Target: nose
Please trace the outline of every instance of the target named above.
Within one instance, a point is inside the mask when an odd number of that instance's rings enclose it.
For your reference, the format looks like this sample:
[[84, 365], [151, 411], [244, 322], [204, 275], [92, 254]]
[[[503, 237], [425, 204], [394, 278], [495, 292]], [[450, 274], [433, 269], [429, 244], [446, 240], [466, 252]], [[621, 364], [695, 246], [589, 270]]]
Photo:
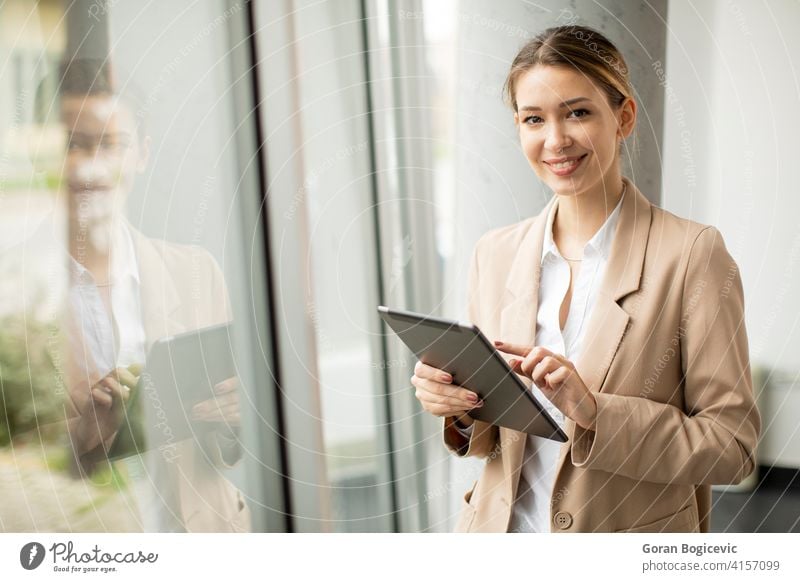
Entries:
[[66, 165], [66, 175], [70, 183], [75, 184], [98, 186], [111, 183], [113, 176], [113, 169], [109, 163], [105, 160], [84, 157], [79, 159], [73, 159], [72, 162]]
[[568, 148], [572, 145], [572, 140], [565, 128], [559, 123], [551, 123], [546, 136], [545, 147], [549, 150], [557, 153]]

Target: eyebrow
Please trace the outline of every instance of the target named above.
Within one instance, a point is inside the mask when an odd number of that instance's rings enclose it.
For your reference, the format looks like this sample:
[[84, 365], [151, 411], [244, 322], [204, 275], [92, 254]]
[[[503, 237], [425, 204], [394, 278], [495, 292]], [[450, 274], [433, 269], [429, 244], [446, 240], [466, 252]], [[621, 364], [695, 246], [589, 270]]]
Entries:
[[[587, 97], [578, 97], [565, 101], [559, 104], [559, 107], [565, 107], [583, 101], [592, 101]], [[518, 107], [518, 111], [541, 111], [541, 107], [533, 106], [523, 106], [519, 108]]]

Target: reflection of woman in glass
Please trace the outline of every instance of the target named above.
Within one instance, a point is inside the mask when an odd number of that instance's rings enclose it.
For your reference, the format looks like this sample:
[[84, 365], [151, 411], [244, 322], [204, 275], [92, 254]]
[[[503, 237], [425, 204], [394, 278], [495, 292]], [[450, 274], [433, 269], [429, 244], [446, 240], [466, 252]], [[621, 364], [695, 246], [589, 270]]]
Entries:
[[[62, 78], [60, 105], [62, 122], [68, 135], [64, 173], [67, 201], [69, 282], [70, 393], [75, 415], [70, 424], [70, 435], [76, 460], [83, 471], [92, 472], [98, 463], [108, 463], [106, 456], [122, 424], [125, 406], [151, 344], [160, 338], [229, 321], [229, 308], [222, 274], [209, 253], [201, 249], [151, 240], [136, 231], [124, 218], [125, 202], [137, 175], [146, 167], [150, 144], [136, 115], [141, 112], [131, 98], [117, 94], [110, 83], [108, 67], [91, 60], [77, 60], [68, 64]], [[242, 456], [238, 439], [239, 411], [235, 379], [217, 385], [217, 398], [197, 405], [190, 413], [198, 423], [214, 422], [215, 430], [198, 432], [198, 441], [184, 440], [167, 449], [151, 450], [124, 460], [137, 486], [143, 528], [153, 531], [248, 531], [250, 514], [240, 494], [220, 473]]]
[[424, 409], [444, 419], [444, 442], [455, 454], [489, 457], [481, 477], [466, 495], [458, 531], [709, 531], [711, 484], [736, 483], [753, 471], [760, 420], [753, 401], [741, 279], [717, 229], [677, 217], [651, 204], [621, 170], [621, 145], [634, 130], [637, 109], [624, 60], [616, 48], [598, 32], [575, 25], [547, 30], [522, 48], [512, 65], [506, 85], [523, 152], [539, 178], [556, 193], [540, 215], [484, 235], [473, 254], [469, 304], [471, 319], [488, 335], [566, 431], [570, 441], [563, 444], [473, 420], [466, 412], [482, 404], [476, 393], [487, 387], [454, 385], [447, 373], [419, 364], [412, 380]]

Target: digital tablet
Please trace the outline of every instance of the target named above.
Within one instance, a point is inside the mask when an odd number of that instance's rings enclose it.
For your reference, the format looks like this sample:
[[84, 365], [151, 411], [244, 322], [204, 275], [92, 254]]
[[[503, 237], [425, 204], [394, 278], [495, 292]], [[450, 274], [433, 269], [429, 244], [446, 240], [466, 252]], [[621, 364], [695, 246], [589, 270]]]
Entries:
[[544, 407], [535, 397], [492, 344], [476, 326], [416, 313], [379, 306], [378, 310], [382, 318], [422, 363], [445, 371], [453, 377], [453, 382], [477, 393], [484, 402], [484, 406], [468, 411], [469, 416], [477, 420], [565, 443], [569, 438]]
[[191, 411], [197, 403], [215, 398], [214, 386], [237, 375], [230, 341], [232, 324], [222, 324], [159, 339], [152, 344], [144, 369], [125, 407], [125, 417], [107, 456], [111, 459], [125, 457], [155, 448], [166, 450], [180, 441], [214, 429], [215, 423], [192, 420]]

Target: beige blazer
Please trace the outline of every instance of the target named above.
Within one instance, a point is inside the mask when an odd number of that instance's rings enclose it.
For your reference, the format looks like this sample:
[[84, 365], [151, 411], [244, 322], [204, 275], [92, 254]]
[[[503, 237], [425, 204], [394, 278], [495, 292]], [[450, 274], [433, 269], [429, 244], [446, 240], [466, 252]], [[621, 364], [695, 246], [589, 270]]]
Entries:
[[[130, 227], [139, 272], [141, 304], [147, 352], [157, 339], [229, 321], [231, 314], [227, 291], [222, 273], [212, 256], [200, 247], [175, 244], [148, 238]], [[178, 442], [168, 456], [173, 461], [165, 465], [168, 482], [177, 487], [179, 505], [176, 517], [189, 532], [232, 532], [251, 531], [250, 511], [241, 493], [225, 476], [225, 470], [238, 462], [241, 456], [241, 449], [232, 449], [212, 431], [197, 441], [189, 439]], [[44, 305], [58, 305], [65, 295], [64, 286], [68, 280], [64, 251], [56, 237], [52, 219], [48, 219], [34, 236], [24, 243], [18, 253], [23, 258], [49, 261], [50, 283]], [[86, 404], [81, 398], [88, 398], [88, 389], [70, 388], [65, 403], [67, 425]], [[52, 362], [62, 362], [58, 342], [46, 342]], [[104, 460], [104, 453], [100, 447], [87, 456], [95, 460]]]
[[[753, 397], [745, 323], [743, 292], [739, 271], [716, 228], [683, 219], [651, 204], [626, 177], [627, 188], [607, 268], [586, 332], [583, 353], [574, 363], [585, 384], [595, 393], [598, 409], [596, 430], [588, 432], [567, 419], [568, 442], [561, 446], [551, 501], [551, 532], [689, 532], [710, 530], [711, 484], [737, 483], [753, 471], [761, 421]], [[489, 232], [480, 239], [473, 254], [469, 287], [469, 317], [491, 339], [534, 345], [541, 255], [547, 213], [558, 201], [556, 195], [538, 216]], [[455, 532], [506, 532], [518, 486], [526, 434], [477, 421], [469, 440], [454, 431], [452, 417], [443, 419], [443, 437], [446, 447], [456, 455], [486, 458], [482, 474], [465, 496]]]
[[[140, 272], [140, 288], [147, 352], [154, 341], [167, 336], [230, 321], [231, 315], [227, 291], [222, 273], [211, 255], [200, 247], [179, 245], [150, 239], [132, 229], [133, 238]], [[242, 454], [239, 450], [223, 454], [217, 432], [209, 432], [202, 441], [186, 440], [177, 443], [177, 461], [171, 465], [170, 482], [177, 483], [182, 522], [188, 532], [245, 532], [251, 529], [250, 512], [239, 490], [224, 476], [223, 471], [237, 462]]]

